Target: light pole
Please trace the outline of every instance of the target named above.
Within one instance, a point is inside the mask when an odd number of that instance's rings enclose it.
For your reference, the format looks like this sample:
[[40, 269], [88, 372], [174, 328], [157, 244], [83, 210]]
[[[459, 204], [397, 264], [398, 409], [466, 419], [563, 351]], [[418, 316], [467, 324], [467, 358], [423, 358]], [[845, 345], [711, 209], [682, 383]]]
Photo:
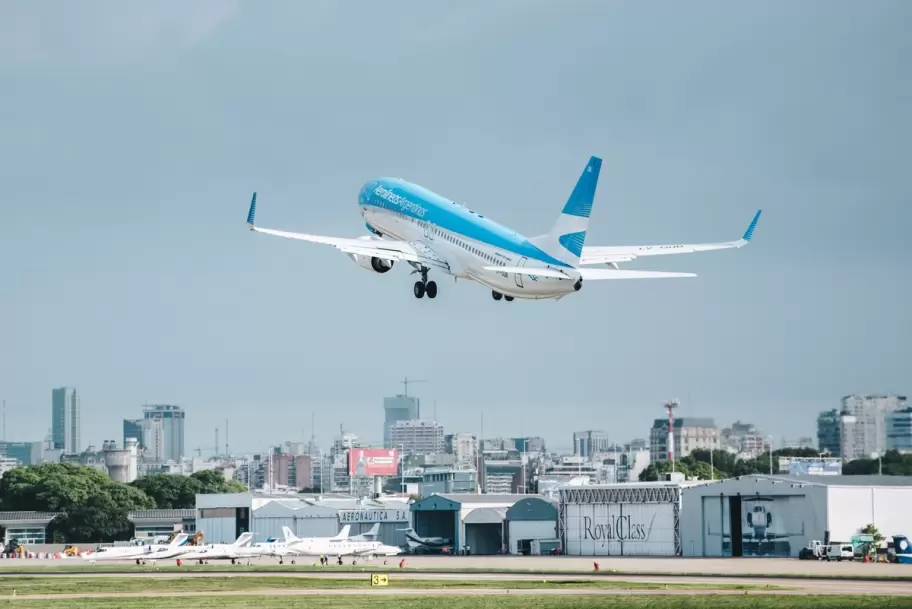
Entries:
[[773, 475], [773, 467], [772, 450], [772, 446], [773, 438], [770, 434], [770, 436], [768, 436], [769, 442], [769, 471], [770, 475]]
[[405, 494], [405, 484], [404, 475], [405, 473], [403, 457], [404, 447], [403, 443], [398, 444], [400, 450], [399, 455], [400, 474], [401, 490], [402, 494]]
[[526, 448], [528, 443], [528, 439], [523, 439], [523, 448], [521, 456], [522, 479], [523, 489], [521, 494], [526, 494], [527, 490], [526, 477], [526, 463], [525, 456]]

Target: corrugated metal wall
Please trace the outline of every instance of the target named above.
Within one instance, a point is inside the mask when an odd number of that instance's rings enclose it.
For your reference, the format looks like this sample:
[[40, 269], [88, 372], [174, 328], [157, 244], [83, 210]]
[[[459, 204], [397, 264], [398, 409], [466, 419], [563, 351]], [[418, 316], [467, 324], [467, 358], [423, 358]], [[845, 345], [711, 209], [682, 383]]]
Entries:
[[232, 543], [238, 538], [235, 534], [237, 527], [236, 517], [216, 517], [214, 518], [197, 518], [197, 531], [202, 531], [204, 535], [204, 541], [206, 544], [217, 543]]

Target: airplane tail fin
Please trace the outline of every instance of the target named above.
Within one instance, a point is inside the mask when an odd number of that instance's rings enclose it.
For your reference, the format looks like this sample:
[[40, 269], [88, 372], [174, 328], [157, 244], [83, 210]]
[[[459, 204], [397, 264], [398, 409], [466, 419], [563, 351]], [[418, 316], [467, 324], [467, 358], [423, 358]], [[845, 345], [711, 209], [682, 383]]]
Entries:
[[232, 545], [236, 547], [242, 547], [248, 545], [252, 540], [255, 534], [251, 532], [242, 533]]
[[362, 534], [363, 537], [375, 538], [379, 535], [380, 523], [375, 523], [370, 530]]
[[574, 267], [578, 266], [584, 244], [602, 162], [600, 158], [593, 156], [589, 160], [555, 224], [547, 234], [529, 239], [533, 244], [558, 260]]
[[299, 540], [299, 539], [293, 532], [290, 527], [284, 526], [282, 527], [285, 543], [289, 544]]
[[172, 547], [177, 547], [186, 544], [189, 539], [189, 535], [185, 533], [180, 533], [175, 536], [173, 540], [168, 545]]
[[349, 537], [350, 529], [350, 525], [345, 525], [339, 533], [335, 536], [330, 539], [346, 539]]

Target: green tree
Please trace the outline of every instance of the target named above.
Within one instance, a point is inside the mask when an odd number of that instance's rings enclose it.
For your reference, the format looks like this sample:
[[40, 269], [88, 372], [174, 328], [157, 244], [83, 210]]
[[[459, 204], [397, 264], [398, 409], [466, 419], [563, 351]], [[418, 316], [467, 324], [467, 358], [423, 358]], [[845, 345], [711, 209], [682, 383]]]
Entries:
[[195, 507], [195, 495], [201, 491], [202, 485], [196, 478], [175, 474], [154, 474], [132, 481], [131, 486], [140, 490], [153, 499], [157, 508], [162, 509], [187, 509]]
[[221, 472], [214, 470], [204, 470], [192, 474], [189, 478], [196, 481], [200, 484], [200, 490], [196, 492], [201, 494], [232, 493], [246, 492], [248, 490], [246, 486], [238, 481], [234, 480], [226, 480], [224, 476]]
[[133, 526], [127, 519], [127, 511], [154, 508], [154, 501], [140, 490], [111, 480], [104, 472], [88, 467], [59, 463], [48, 463], [7, 471], [0, 482], [0, 509], [15, 511], [46, 511], [63, 513], [48, 527], [52, 538], [75, 542], [120, 540], [129, 538]]
[[875, 524], [871, 523], [862, 528], [860, 531], [861, 534], [870, 535], [873, 537], [875, 547], [879, 547], [882, 542], [883, 542], [884, 538]]
[[676, 461], [673, 469], [671, 461], [664, 460], [652, 463], [639, 475], [639, 481], [658, 481], [665, 474], [673, 471], [681, 473], [686, 476], [690, 476], [690, 469], [687, 462]]

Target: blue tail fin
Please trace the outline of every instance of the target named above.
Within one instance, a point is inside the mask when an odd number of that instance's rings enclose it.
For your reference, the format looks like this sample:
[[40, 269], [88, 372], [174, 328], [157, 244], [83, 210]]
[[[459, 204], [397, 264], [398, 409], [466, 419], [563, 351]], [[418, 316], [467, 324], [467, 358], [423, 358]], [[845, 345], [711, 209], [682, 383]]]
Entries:
[[602, 162], [600, 158], [593, 156], [589, 160], [562, 210], [562, 212], [554, 226], [548, 234], [530, 239], [533, 244], [551, 256], [571, 266], [577, 266], [584, 246], [589, 219], [592, 209]]

